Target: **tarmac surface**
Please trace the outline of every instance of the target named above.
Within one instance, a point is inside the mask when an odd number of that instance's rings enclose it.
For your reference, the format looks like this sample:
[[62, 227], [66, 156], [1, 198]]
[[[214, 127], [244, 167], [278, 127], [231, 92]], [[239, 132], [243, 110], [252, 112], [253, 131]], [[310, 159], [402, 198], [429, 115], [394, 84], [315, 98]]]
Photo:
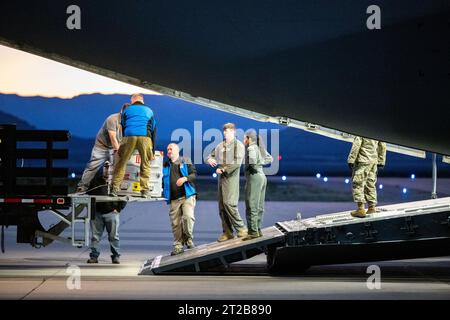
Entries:
[[[0, 299], [194, 299], [256, 300], [299, 299], [343, 299], [347, 300], [410, 299], [450, 299], [450, 257], [357, 264], [312, 267], [302, 275], [292, 276], [271, 276], [265, 268], [265, 255], [260, 255], [245, 261], [235, 263], [224, 273], [192, 275], [138, 276], [138, 272], [143, 262], [158, 255], [167, 255], [171, 250], [172, 238], [166, 202], [144, 203], [128, 203], [121, 213], [121, 225], [120, 234], [122, 255], [120, 265], [111, 265], [108, 242], [104, 236], [99, 264], [87, 264], [89, 248], [78, 248], [56, 242], [47, 247], [36, 249], [27, 244], [15, 244], [16, 228], [12, 227], [5, 229], [6, 253], [0, 253]], [[267, 202], [264, 226], [272, 226], [275, 222], [293, 219], [299, 211], [304, 218], [316, 215], [353, 209], [354, 204], [350, 202]], [[221, 232], [216, 201], [197, 201], [196, 222], [194, 229], [195, 241], [197, 245], [215, 241]], [[367, 267], [371, 265], [380, 266], [380, 289], [372, 288]], [[56, 222], [48, 213], [42, 212], [41, 222], [49, 225]], [[245, 216], [244, 204], [240, 203], [241, 216]], [[67, 229], [63, 235], [69, 236]]]

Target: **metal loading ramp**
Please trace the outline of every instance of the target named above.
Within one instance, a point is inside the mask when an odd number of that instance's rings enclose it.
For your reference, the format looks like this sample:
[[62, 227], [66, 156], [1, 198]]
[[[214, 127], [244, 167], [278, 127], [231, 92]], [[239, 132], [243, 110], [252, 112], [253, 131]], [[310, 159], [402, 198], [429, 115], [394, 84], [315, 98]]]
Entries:
[[[450, 212], [450, 197], [434, 199], [395, 204], [378, 207], [376, 213], [368, 215], [364, 218], [356, 218], [351, 216], [351, 211], [347, 211], [320, 215], [310, 218], [293, 220], [281, 222], [276, 222], [278, 227], [287, 233], [310, 230], [318, 230], [324, 228], [349, 226], [350, 225], [356, 225], [379, 222], [392, 222], [399, 218], [406, 219], [407, 222], [414, 218], [418, 218], [432, 214], [442, 214], [444, 218], [444, 225], [447, 225], [448, 212]], [[409, 235], [414, 234], [414, 228], [406, 230]], [[397, 237], [400, 233], [393, 233], [393, 237]]]
[[286, 241], [284, 246], [277, 246], [268, 257], [268, 268], [273, 272], [299, 272], [313, 265], [338, 264], [377, 261], [409, 259], [444, 256], [450, 255], [450, 197], [435, 199], [390, 205], [380, 207], [378, 212], [363, 218], [353, 218], [349, 211], [316, 216], [312, 218], [278, 222], [277, 226], [286, 233]]
[[276, 227], [272, 226], [262, 230], [263, 236], [258, 238], [247, 241], [237, 238], [222, 242], [218, 242], [197, 246], [196, 248], [188, 250], [181, 254], [174, 256], [158, 256], [145, 262], [141, 268], [139, 275], [175, 274], [184, 273], [193, 273], [209, 271], [218, 268], [227, 268], [229, 264], [248, 259], [256, 255], [266, 252], [269, 245], [282, 244], [285, 242], [285, 234]]

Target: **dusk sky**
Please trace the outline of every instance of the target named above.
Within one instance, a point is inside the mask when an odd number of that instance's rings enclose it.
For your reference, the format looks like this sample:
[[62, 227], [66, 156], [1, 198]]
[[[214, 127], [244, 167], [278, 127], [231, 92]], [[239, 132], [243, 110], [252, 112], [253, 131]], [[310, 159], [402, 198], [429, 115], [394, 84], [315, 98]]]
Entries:
[[4, 93], [9, 94], [13, 93], [23, 96], [36, 96], [70, 98], [79, 94], [92, 93], [98, 93], [109, 94], [116, 93], [131, 94], [137, 92], [148, 94], [159, 94], [155, 92], [134, 86], [60, 63], [15, 49], [0, 45], [0, 93]]

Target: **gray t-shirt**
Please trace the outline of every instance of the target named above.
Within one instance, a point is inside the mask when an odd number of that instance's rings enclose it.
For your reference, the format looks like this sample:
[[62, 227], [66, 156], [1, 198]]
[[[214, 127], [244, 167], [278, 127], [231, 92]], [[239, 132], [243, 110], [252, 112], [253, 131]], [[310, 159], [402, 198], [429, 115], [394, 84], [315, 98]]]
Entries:
[[102, 126], [98, 132], [96, 138], [96, 144], [97, 144], [105, 148], [112, 149], [112, 144], [109, 135], [108, 131], [115, 131], [118, 142], [120, 143], [122, 139], [121, 125], [119, 119], [119, 113], [115, 113], [107, 117]]

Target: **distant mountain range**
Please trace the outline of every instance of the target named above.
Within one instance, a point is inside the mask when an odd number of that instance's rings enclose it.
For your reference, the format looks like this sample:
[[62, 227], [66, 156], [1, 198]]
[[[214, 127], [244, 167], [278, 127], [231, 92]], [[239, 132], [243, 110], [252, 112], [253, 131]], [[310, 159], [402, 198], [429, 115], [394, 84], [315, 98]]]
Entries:
[[[35, 97], [24, 97], [8, 94], [0, 94], [0, 110], [25, 120], [30, 124], [38, 128], [70, 130], [73, 135], [90, 139], [94, 137], [105, 119], [110, 114], [118, 112], [124, 103], [129, 102], [130, 97], [126, 95], [108, 95], [98, 94], [80, 95], [70, 99]], [[203, 130], [211, 128], [221, 128], [225, 122], [234, 122], [240, 128], [247, 129], [252, 127], [259, 128], [283, 128], [277, 125], [262, 123], [215, 110], [167, 96], [159, 95], [145, 95], [145, 102], [154, 112], [158, 127], [158, 136], [168, 141], [173, 131], [179, 128], [183, 128], [193, 132], [194, 121], [202, 121]]]
[[[349, 143], [338, 141], [300, 130], [269, 123], [260, 122], [215, 110], [166, 96], [148, 95], [144, 97], [147, 103], [153, 110], [158, 123], [157, 150], [164, 150], [171, 140], [171, 136], [178, 128], [190, 133], [192, 139], [199, 141], [203, 138], [200, 134], [194, 136], [194, 121], [201, 121], [202, 128], [201, 132], [213, 128], [221, 129], [224, 122], [234, 122], [238, 128], [246, 130], [250, 128], [258, 129], [280, 129], [280, 141], [279, 148], [281, 157], [279, 175], [313, 175], [317, 172], [327, 175], [350, 175], [346, 162], [348, 153], [351, 147]], [[16, 123], [19, 129], [69, 130], [72, 136], [68, 144], [70, 160], [66, 164], [74, 172], [81, 173], [89, 157], [96, 133], [108, 115], [119, 111], [121, 106], [130, 99], [128, 95], [111, 95], [93, 94], [77, 96], [71, 99], [36, 97], [23, 97], [11, 94], [0, 94], [0, 123]], [[382, 174], [387, 175], [408, 175], [413, 172], [418, 176], [429, 176], [431, 172], [431, 159], [419, 159], [392, 153], [388, 153], [388, 164]], [[439, 160], [439, 175], [450, 175], [450, 166], [443, 164]], [[205, 165], [198, 165], [199, 174], [210, 174], [214, 171]], [[211, 142], [203, 141], [204, 147]]]

